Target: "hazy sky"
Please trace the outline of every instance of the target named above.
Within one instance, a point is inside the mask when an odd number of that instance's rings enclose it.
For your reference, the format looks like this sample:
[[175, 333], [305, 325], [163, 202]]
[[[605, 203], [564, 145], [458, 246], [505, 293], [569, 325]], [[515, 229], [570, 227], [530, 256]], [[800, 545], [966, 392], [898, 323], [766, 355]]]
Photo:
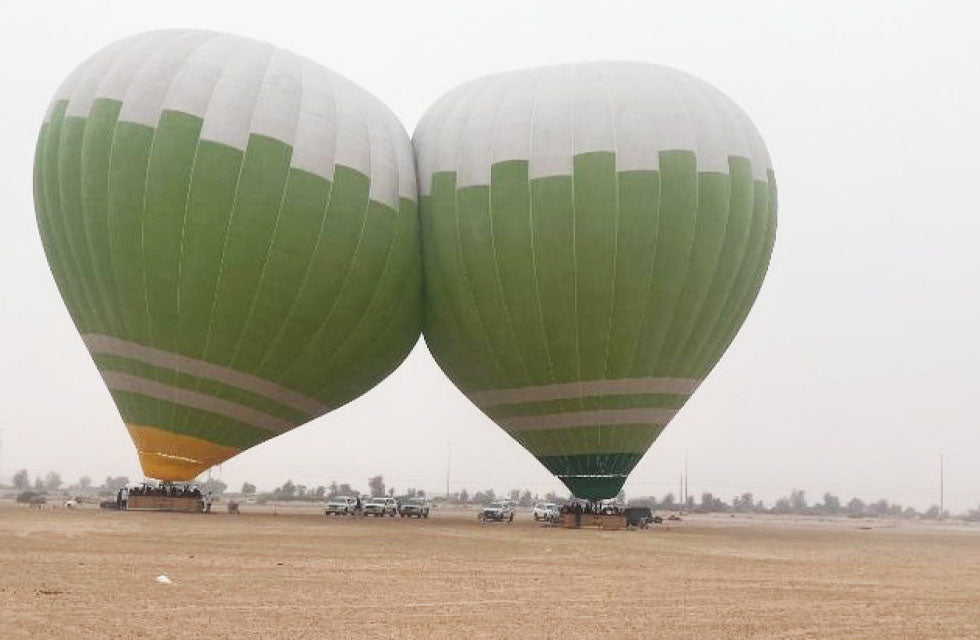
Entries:
[[[26, 466], [33, 474], [57, 468], [71, 482], [82, 474], [142, 476], [129, 437], [63, 306], [45, 261], [33, 214], [31, 175], [35, 137], [47, 104], [62, 79], [91, 52], [132, 32], [167, 27], [207, 28], [252, 36], [308, 56], [349, 77], [385, 101], [411, 130], [428, 105], [451, 87], [482, 74], [550, 63], [600, 59], [631, 59], [670, 65], [702, 77], [729, 95], [747, 111], [768, 143], [779, 187], [779, 228], [769, 274], [752, 313], [725, 357], [635, 470], [625, 489], [632, 495], [675, 492], [685, 450], [689, 457], [691, 494], [710, 489], [725, 498], [749, 489], [769, 501], [797, 486], [816, 498], [825, 490], [923, 507], [938, 501], [939, 455], [945, 453], [947, 501], [956, 510], [980, 504], [980, 73], [980, 5], [967, 2], [792, 3], [516, 2], [203, 2], [5, 2], [0, 7], [0, 83], [4, 88], [0, 136], [0, 190], [4, 200], [0, 255], [0, 419], [3, 443], [0, 476]], [[221, 467], [221, 478], [235, 486], [247, 480], [269, 489], [288, 478], [310, 485], [346, 480], [366, 489], [366, 477], [383, 472], [390, 485], [445, 490], [447, 444], [452, 441], [452, 490], [527, 487], [541, 494], [562, 485], [452, 387], [420, 342], [406, 362], [375, 389], [349, 405], [234, 458]]]

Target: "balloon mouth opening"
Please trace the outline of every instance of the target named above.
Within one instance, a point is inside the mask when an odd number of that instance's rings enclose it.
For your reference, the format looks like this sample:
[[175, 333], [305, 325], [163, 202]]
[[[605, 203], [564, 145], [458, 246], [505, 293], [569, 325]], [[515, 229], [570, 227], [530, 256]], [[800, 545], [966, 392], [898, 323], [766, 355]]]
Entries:
[[589, 474], [585, 475], [558, 475], [560, 479], [576, 498], [588, 500], [601, 500], [615, 498], [619, 493], [627, 478], [625, 474]]
[[220, 463], [238, 453], [239, 449], [210, 442], [197, 438], [146, 425], [126, 424], [135, 445], [142, 469], [147, 477], [165, 481], [190, 481], [212, 466]]

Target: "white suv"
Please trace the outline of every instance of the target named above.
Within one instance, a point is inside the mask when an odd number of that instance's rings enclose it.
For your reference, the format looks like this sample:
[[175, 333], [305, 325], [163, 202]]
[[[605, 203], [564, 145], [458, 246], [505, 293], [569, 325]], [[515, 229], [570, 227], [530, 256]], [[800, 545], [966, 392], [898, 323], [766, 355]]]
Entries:
[[554, 503], [548, 503], [540, 502], [534, 504], [532, 512], [533, 518], [536, 521], [552, 521], [556, 519], [559, 513], [558, 506]]
[[366, 500], [363, 506], [363, 516], [372, 515], [378, 517], [382, 517], [386, 515], [394, 518], [398, 512], [398, 508], [397, 501], [391, 497], [373, 497]]
[[357, 510], [357, 499], [347, 496], [335, 496], [328, 501], [325, 508], [325, 515], [354, 515]]

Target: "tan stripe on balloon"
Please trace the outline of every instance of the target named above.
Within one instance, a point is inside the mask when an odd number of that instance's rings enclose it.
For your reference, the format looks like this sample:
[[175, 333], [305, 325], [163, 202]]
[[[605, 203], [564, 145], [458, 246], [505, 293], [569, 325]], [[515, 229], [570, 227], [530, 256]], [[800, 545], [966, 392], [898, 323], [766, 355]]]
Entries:
[[678, 411], [672, 409], [654, 408], [633, 408], [631, 409], [610, 409], [538, 415], [518, 416], [497, 419], [498, 424], [508, 431], [523, 431], [592, 426], [631, 424], [667, 424]]
[[136, 360], [154, 366], [171, 369], [218, 382], [257, 394], [315, 417], [327, 412], [330, 408], [315, 399], [304, 395], [267, 380], [226, 367], [105, 335], [95, 334], [86, 334], [82, 337], [90, 353], [118, 356]]
[[635, 394], [666, 394], [691, 395], [701, 383], [701, 379], [671, 378], [654, 378], [630, 378], [581, 381], [526, 387], [491, 390], [472, 392], [467, 395], [477, 406], [484, 408], [500, 405], [594, 396], [628, 395]]
[[102, 371], [102, 376], [109, 390], [133, 393], [154, 398], [182, 406], [206, 411], [232, 419], [262, 429], [272, 431], [284, 431], [296, 425], [291, 422], [244, 405], [188, 389], [174, 386], [125, 373], [113, 371]]

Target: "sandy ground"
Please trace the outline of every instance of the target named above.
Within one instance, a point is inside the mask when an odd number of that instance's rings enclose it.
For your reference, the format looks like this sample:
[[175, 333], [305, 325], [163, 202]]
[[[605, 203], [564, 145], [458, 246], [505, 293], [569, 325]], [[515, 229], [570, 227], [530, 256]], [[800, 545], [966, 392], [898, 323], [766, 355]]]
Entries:
[[[821, 638], [901, 639], [980, 638], [980, 527], [844, 520], [696, 517], [647, 531], [608, 532], [563, 530], [535, 525], [525, 513], [513, 524], [478, 524], [473, 512], [434, 513], [430, 520], [326, 518], [313, 510], [279, 509], [277, 515], [244, 506], [242, 516], [101, 512], [94, 508], [33, 510], [0, 502], [0, 639], [190, 639], [447, 638], [473, 640], [489, 638]], [[155, 581], [161, 573], [173, 580], [169, 586]]]

